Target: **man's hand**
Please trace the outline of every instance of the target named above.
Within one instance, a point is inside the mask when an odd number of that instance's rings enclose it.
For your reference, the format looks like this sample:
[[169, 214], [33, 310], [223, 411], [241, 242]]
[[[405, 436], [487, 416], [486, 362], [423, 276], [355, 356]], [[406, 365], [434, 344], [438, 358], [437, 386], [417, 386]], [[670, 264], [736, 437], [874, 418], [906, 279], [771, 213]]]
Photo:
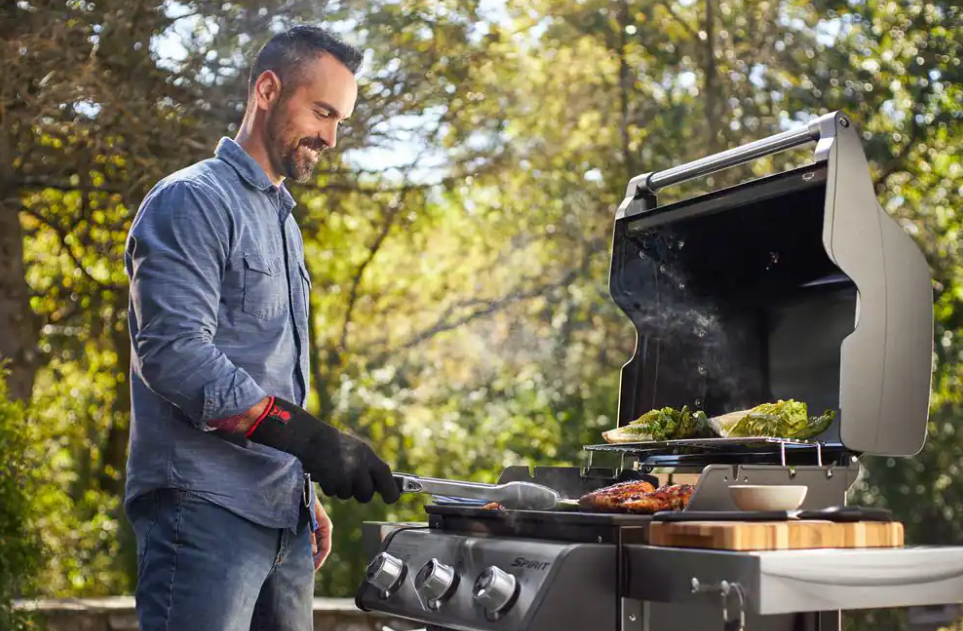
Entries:
[[318, 529], [310, 533], [315, 572], [320, 569], [330, 554], [332, 542], [332, 534], [333, 532], [332, 523], [319, 499], [315, 497], [315, 516], [318, 523]]
[[362, 503], [369, 502], [378, 491], [386, 503], [395, 503], [400, 497], [400, 491], [389, 466], [363, 441], [338, 430], [310, 414], [298, 405], [277, 397], [270, 397], [270, 404], [245, 435], [251, 440], [294, 455], [301, 461], [304, 469], [319, 485], [324, 494], [346, 500], [353, 498]]

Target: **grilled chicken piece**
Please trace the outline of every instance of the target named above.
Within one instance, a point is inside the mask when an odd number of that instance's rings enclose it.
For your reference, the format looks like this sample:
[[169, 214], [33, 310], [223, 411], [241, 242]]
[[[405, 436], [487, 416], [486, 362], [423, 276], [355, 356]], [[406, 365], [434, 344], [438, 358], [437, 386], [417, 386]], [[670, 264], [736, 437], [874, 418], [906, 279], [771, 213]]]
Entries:
[[631, 499], [623, 503], [622, 508], [628, 512], [635, 513], [649, 514], [661, 511], [672, 510], [683, 510], [687, 505], [695, 488], [690, 484], [677, 484], [675, 485], [664, 485], [650, 493], [636, 499]]
[[645, 481], [631, 481], [603, 488], [583, 496], [578, 503], [585, 509], [610, 512], [626, 512], [642, 514], [649, 514], [666, 510], [680, 510], [686, 507], [694, 490], [693, 485], [685, 484], [664, 485], [658, 488]]
[[593, 510], [610, 511], [616, 511], [621, 509], [625, 502], [642, 497], [649, 493], [655, 491], [655, 487], [649, 482], [642, 480], [625, 482], [602, 488], [582, 496], [578, 502], [581, 507]]

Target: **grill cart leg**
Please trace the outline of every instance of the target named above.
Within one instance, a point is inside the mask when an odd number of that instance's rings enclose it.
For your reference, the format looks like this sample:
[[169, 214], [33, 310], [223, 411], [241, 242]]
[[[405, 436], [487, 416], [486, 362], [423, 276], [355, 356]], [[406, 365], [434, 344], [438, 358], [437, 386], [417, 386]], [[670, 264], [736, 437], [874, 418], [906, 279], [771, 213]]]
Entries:
[[829, 612], [820, 612], [818, 615], [818, 624], [817, 631], [841, 631], [841, 613], [838, 611], [831, 611]]

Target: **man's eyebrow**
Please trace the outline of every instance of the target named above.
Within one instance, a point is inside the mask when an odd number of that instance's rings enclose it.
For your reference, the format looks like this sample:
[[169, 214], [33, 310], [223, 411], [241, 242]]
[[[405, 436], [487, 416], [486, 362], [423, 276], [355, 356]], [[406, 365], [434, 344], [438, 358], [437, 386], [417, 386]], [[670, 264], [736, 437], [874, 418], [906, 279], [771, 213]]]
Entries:
[[320, 107], [328, 110], [338, 118], [343, 120], [347, 118], [338, 109], [326, 102], [322, 100], [317, 100], [313, 103], [315, 107]]

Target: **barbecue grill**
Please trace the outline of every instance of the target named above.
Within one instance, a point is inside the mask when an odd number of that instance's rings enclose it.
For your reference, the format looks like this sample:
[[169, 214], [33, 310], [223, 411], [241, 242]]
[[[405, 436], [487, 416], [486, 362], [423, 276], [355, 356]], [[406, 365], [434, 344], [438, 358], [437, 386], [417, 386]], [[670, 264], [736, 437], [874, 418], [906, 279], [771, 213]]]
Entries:
[[[926, 440], [933, 340], [933, 297], [928, 265], [912, 239], [879, 207], [856, 128], [843, 112], [814, 119], [809, 125], [674, 168], [633, 178], [614, 218], [610, 294], [637, 331], [636, 352], [621, 370], [617, 423], [622, 427], [653, 408], [690, 406], [712, 416], [779, 399], [803, 400], [810, 410], [834, 411], [834, 421], [822, 434], [807, 440], [768, 438], [717, 438], [586, 445], [586, 467], [509, 467], [499, 482], [523, 481], [544, 484], [570, 500], [617, 481], [689, 474], [698, 478], [690, 502], [670, 518], [737, 512], [728, 488], [733, 484], [806, 485], [804, 512], [843, 506], [865, 456], [912, 457]], [[481, 506], [441, 501], [426, 506], [426, 523], [366, 523], [365, 534], [373, 558], [355, 599], [360, 609], [387, 613], [433, 629], [529, 631], [573, 629], [658, 630], [668, 629], [839, 630], [841, 610], [951, 603], [963, 600], [963, 548], [898, 546], [889, 548], [726, 550], [684, 545], [654, 545], [651, 539], [662, 516], [579, 511], [491, 510]], [[812, 141], [816, 144], [811, 164], [676, 203], [658, 205], [658, 190]]]

